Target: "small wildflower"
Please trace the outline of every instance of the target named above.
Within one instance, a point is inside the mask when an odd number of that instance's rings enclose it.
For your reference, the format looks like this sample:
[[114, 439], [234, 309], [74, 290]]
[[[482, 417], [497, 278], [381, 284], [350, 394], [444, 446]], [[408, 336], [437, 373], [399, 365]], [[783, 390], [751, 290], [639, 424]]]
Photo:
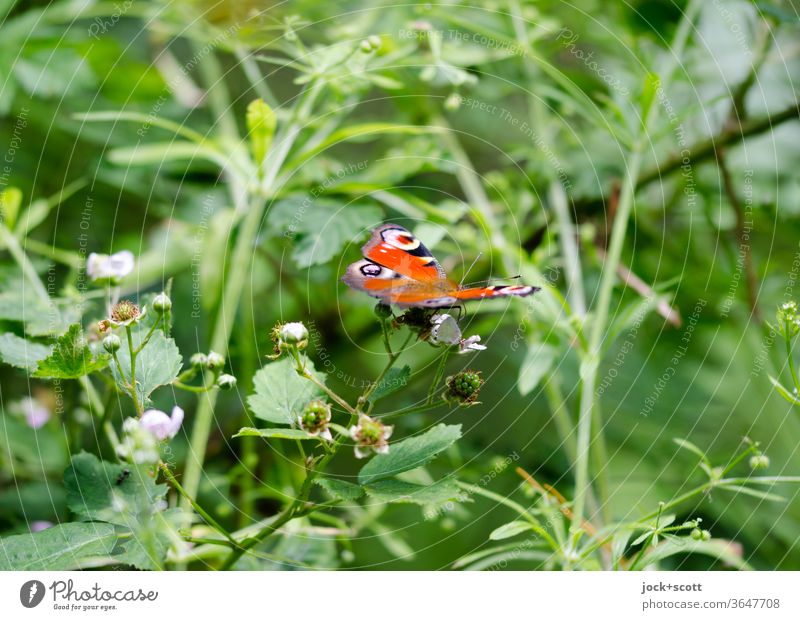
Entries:
[[122, 300], [114, 305], [111, 310], [110, 317], [99, 322], [100, 332], [106, 332], [110, 328], [115, 328], [129, 326], [137, 323], [144, 318], [147, 310], [141, 311], [138, 305], [129, 300]]
[[228, 390], [233, 389], [237, 383], [237, 379], [233, 375], [227, 374], [221, 374], [217, 380], [217, 385], [221, 388], [219, 389]]
[[461, 104], [461, 96], [457, 93], [452, 93], [444, 100], [444, 108], [449, 111], [454, 111], [458, 110]]
[[197, 368], [203, 368], [207, 367], [208, 363], [208, 357], [203, 353], [198, 352], [192, 355], [190, 359], [190, 363], [192, 367]]
[[222, 355], [214, 351], [210, 351], [207, 356], [206, 363], [207, 368], [212, 371], [219, 370], [224, 367], [225, 359]]
[[796, 301], [788, 301], [779, 306], [776, 316], [778, 324], [778, 330], [784, 338], [792, 338], [800, 332], [800, 314]]
[[460, 349], [459, 352], [461, 354], [468, 353], [474, 351], [479, 351], [486, 350], [486, 346], [479, 344], [481, 337], [478, 335], [473, 335], [466, 339], [461, 340], [459, 344]]
[[153, 435], [157, 440], [162, 441], [173, 438], [177, 433], [180, 428], [184, 418], [184, 411], [177, 405], [173, 408], [170, 416], [159, 410], [152, 409], [144, 412], [140, 420], [141, 426]]
[[319, 436], [328, 441], [332, 441], [332, 436], [328, 426], [331, 419], [331, 410], [330, 405], [323, 401], [317, 399], [310, 402], [306, 405], [302, 413], [298, 418], [299, 423], [301, 428], [310, 434], [315, 436]]
[[136, 464], [153, 464], [159, 462], [158, 439], [154, 434], [144, 427], [139, 419], [132, 417], [124, 419], [122, 427], [123, 437], [117, 449], [117, 455]]
[[360, 459], [368, 456], [371, 451], [380, 454], [385, 454], [389, 452], [388, 440], [392, 433], [394, 427], [385, 425], [379, 421], [372, 418], [364, 414], [360, 414], [358, 425], [351, 426], [349, 430], [351, 438], [356, 442], [355, 451], [355, 456]]
[[27, 397], [22, 399], [20, 404], [27, 424], [31, 429], [38, 429], [48, 422], [51, 416], [50, 410], [37, 400], [33, 398]]
[[118, 351], [121, 347], [121, 342], [120, 338], [116, 335], [112, 333], [106, 336], [102, 341], [103, 347], [107, 352], [112, 353]]
[[160, 293], [153, 299], [152, 304], [153, 308], [158, 314], [162, 314], [169, 311], [172, 306], [171, 300], [164, 292]]
[[755, 470], [758, 469], [764, 469], [768, 468], [770, 464], [770, 460], [768, 456], [763, 454], [757, 454], [750, 457], [749, 462], [750, 467]]
[[86, 270], [87, 274], [92, 281], [100, 283], [108, 282], [116, 284], [123, 278], [132, 272], [134, 267], [134, 256], [132, 252], [126, 250], [111, 255], [92, 253], [88, 257], [86, 265]]
[[29, 526], [30, 532], [33, 533], [39, 532], [50, 528], [54, 525], [52, 522], [45, 520], [37, 520], [30, 523]]
[[446, 396], [458, 401], [460, 404], [467, 405], [476, 404], [481, 386], [483, 385], [484, 381], [480, 376], [480, 371], [466, 370], [446, 379], [446, 384], [448, 389]]

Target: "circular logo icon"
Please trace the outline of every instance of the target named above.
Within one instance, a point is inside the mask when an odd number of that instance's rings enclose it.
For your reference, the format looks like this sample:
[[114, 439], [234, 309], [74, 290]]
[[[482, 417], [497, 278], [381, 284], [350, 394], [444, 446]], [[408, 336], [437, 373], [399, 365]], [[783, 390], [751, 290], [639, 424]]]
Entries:
[[30, 580], [23, 584], [20, 590], [20, 600], [23, 606], [27, 608], [33, 608], [40, 604], [44, 597], [45, 593], [45, 586], [41, 581], [35, 580]]

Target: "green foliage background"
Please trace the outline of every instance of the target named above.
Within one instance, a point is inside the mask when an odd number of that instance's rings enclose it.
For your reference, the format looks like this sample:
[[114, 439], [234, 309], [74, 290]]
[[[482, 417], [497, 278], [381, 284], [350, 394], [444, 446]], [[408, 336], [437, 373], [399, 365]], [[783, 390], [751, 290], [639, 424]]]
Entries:
[[[605, 522], [639, 517], [705, 479], [695, 457], [672, 440], [688, 439], [719, 465], [731, 460], [744, 435], [758, 441], [771, 462], [768, 475], [799, 474], [800, 413], [775, 393], [768, 376], [786, 376], [786, 353], [768, 325], [778, 304], [796, 297], [800, 252], [800, 126], [797, 121], [798, 14], [789, 2], [703, 2], [679, 58], [670, 51], [687, 5], [681, 2], [467, 2], [411, 4], [352, 2], [21, 2], [0, 1], [0, 137], [2, 187], [21, 191], [20, 241], [52, 297], [65, 300], [56, 319], [38, 304], [7, 243], [0, 244], [0, 318], [4, 361], [14, 365], [23, 335], [42, 345], [67, 330], [75, 301], [88, 290], [82, 268], [88, 252], [134, 251], [138, 269], [123, 282], [123, 296], [143, 300], [172, 281], [173, 333], [184, 358], [209, 349], [242, 220], [254, 206], [245, 199], [256, 174], [248, 167], [246, 105], [261, 96], [276, 110], [279, 129], [297, 121], [301, 138], [281, 170], [240, 281], [241, 303], [230, 321], [229, 371], [238, 378], [238, 390], [221, 394], [215, 407], [198, 502], [231, 530], [276, 512], [295, 485], [299, 467], [293, 444], [231, 437], [242, 427], [256, 425], [247, 405], [255, 374], [272, 351], [269, 330], [277, 321], [304, 321], [312, 332], [309, 356], [337, 392], [353, 401], [383, 365], [381, 336], [369, 297], [349, 291], [338, 279], [374, 226], [389, 219], [411, 226], [458, 281], [479, 254], [468, 280], [517, 275], [548, 290], [536, 297], [468, 306], [463, 331], [480, 335], [489, 349], [470, 359], [454, 355], [447, 372], [476, 367], [486, 379], [479, 406], [410, 414], [394, 422], [403, 438], [441, 422], [461, 425], [464, 438], [429, 466], [435, 480], [450, 472], [473, 483], [492, 473], [491, 491], [526, 498], [517, 465], [571, 500], [574, 477], [568, 444], [553, 414], [560, 407], [576, 427], [580, 396], [577, 332], [592, 321], [615, 214], [635, 143], [644, 134], [639, 180], [620, 260], [628, 285], [618, 279], [609, 305], [608, 348], [598, 371], [598, 403], [605, 448], [592, 447], [591, 480], [611, 501], [600, 511]], [[29, 521], [75, 521], [62, 480], [70, 455], [99, 449], [79, 382], [30, 379], [24, 368], [0, 367], [0, 535], [25, 534]], [[357, 536], [283, 537], [269, 552], [305, 566], [424, 569], [443, 568], [487, 544], [488, 534], [514, 517], [506, 507], [479, 495], [433, 517], [411, 503], [363, 511]], [[781, 502], [717, 490], [677, 509], [677, 521], [700, 517], [716, 539], [734, 541], [736, 554], [757, 569], [800, 569], [800, 502], [796, 485], [780, 485]], [[419, 341], [403, 359], [412, 369], [407, 386], [382, 402], [399, 409], [425, 399], [436, 351]], [[31, 394], [68, 403], [59, 418], [35, 432], [14, 412], [14, 402]], [[198, 403], [194, 396], [163, 388], [152, 396], [161, 410], [181, 403], [188, 417], [170, 460], [182, 470]], [[309, 82], [322, 84], [312, 112], [291, 119], [290, 108]], [[704, 556], [677, 555], [662, 566], [700, 569], [724, 565]], [[510, 569], [548, 566], [544, 556], [518, 550], [507, 558]], [[88, 296], [82, 319], [85, 326], [103, 317], [102, 295]], [[337, 463], [336, 474], [354, 477], [360, 464], [348, 456]], [[368, 35], [380, 35], [380, 49], [367, 55], [359, 45]], [[251, 568], [274, 568], [274, 561], [251, 559]], [[88, 542], [104, 550], [107, 531]], [[121, 401], [114, 422], [132, 411]], [[641, 303], [654, 290], [661, 305]], [[677, 68], [670, 77], [659, 72], [672, 61]], [[641, 118], [654, 100], [653, 119]]]

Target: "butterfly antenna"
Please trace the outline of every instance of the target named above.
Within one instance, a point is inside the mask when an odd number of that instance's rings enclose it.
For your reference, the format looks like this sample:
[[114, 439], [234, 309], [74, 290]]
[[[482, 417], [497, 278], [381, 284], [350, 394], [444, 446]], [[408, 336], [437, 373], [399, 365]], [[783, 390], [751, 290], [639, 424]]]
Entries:
[[521, 279], [522, 275], [518, 275], [509, 277], [501, 278], [491, 278], [471, 283], [467, 286], [472, 287], [476, 286], [489, 285], [495, 283], [511, 280], [517, 280]]
[[459, 285], [459, 287], [462, 287], [466, 278], [479, 259], [480, 259], [483, 253], [479, 252], [468, 269], [466, 271], [463, 276]]

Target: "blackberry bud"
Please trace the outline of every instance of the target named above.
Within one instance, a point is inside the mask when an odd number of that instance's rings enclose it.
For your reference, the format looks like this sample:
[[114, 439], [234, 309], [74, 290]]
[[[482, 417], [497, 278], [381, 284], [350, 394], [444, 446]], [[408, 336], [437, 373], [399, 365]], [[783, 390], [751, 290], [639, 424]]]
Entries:
[[228, 390], [233, 389], [237, 383], [237, 379], [233, 375], [227, 374], [221, 374], [217, 380], [217, 385], [221, 388], [219, 389]]
[[157, 313], [162, 314], [169, 311], [171, 309], [172, 305], [171, 299], [163, 292], [156, 296], [153, 300], [152, 304], [153, 308]]
[[206, 367], [210, 370], [216, 370], [221, 369], [224, 365], [225, 361], [224, 357], [220, 354], [213, 351], [210, 351], [207, 357]]
[[110, 334], [104, 338], [102, 343], [104, 348], [107, 352], [111, 353], [115, 352], [119, 350], [121, 346], [121, 342], [119, 337], [114, 334]]
[[196, 353], [191, 356], [190, 360], [190, 364], [195, 368], [204, 368], [208, 365], [208, 360], [207, 356], [203, 353]]
[[446, 383], [448, 389], [446, 395], [464, 404], [471, 404], [476, 402], [479, 394], [480, 389], [484, 382], [480, 375], [480, 371], [467, 370], [447, 378]]
[[392, 312], [390, 306], [383, 303], [379, 303], [375, 306], [374, 311], [375, 315], [381, 320], [386, 320], [392, 317]]

